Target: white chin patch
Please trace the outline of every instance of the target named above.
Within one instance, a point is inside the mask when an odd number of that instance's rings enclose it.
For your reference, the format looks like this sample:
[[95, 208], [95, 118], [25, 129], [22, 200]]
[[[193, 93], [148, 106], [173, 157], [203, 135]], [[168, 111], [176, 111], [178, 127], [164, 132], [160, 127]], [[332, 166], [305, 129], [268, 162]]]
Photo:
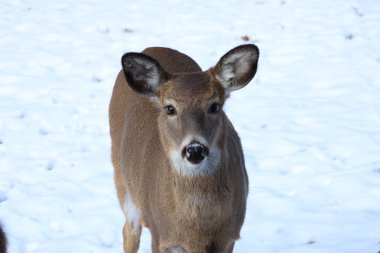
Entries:
[[204, 176], [212, 174], [217, 168], [219, 164], [220, 160], [220, 150], [216, 148], [212, 148], [209, 153], [204, 159], [203, 161], [198, 164], [194, 164], [190, 162], [184, 157], [182, 156], [181, 152], [177, 151], [170, 151], [170, 159], [174, 168], [175, 168], [180, 175], [185, 176]]

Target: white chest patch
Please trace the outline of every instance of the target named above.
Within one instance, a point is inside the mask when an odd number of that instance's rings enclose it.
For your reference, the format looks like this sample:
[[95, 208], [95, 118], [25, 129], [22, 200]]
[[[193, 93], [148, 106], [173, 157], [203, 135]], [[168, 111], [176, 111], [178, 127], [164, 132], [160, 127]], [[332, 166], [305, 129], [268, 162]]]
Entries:
[[182, 247], [177, 245], [178, 246], [173, 247], [170, 249], [170, 253], [183, 253], [184, 252]]
[[125, 197], [125, 202], [123, 210], [127, 220], [130, 222], [133, 228], [135, 235], [138, 235], [140, 232], [140, 223], [141, 215], [140, 211], [136, 206], [127, 193]]

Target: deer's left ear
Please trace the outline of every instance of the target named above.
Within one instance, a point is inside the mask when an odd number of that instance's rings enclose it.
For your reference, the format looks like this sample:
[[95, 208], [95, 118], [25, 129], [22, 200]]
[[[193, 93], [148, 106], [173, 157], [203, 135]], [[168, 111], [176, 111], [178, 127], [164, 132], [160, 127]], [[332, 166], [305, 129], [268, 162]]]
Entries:
[[235, 48], [226, 53], [219, 61], [216, 66], [212, 68], [212, 72], [216, 78], [227, 91], [232, 91], [237, 90], [244, 87], [251, 81], [255, 74], [257, 69], [257, 64], [259, 56], [259, 51], [258, 47], [252, 44], [248, 44], [246, 45], [242, 45]]
[[121, 60], [123, 69], [128, 85], [134, 90], [139, 93], [143, 95], [152, 97], [157, 96], [159, 89], [168, 79], [169, 74], [166, 72], [156, 60], [149, 56], [141, 53], [128, 53], [123, 55], [122, 60]]

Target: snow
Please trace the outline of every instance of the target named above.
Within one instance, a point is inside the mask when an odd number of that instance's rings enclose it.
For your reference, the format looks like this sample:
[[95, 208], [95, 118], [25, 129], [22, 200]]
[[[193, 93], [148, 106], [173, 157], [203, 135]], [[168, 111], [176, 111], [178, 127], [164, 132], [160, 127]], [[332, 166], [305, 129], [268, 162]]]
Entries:
[[[234, 252], [259, 252], [378, 253], [380, 248], [380, 2], [375, 0], [327, 1], [262, 0], [190, 1], [173, 0], [161, 1], [113, 1], [70, 0], [60, 1], [2, 0], [0, 4], [0, 219], [9, 238], [9, 253], [86, 252], [122, 252], [122, 237], [123, 215], [116, 198], [110, 154], [107, 111], [114, 80], [120, 68], [120, 58], [126, 52], [141, 51], [148, 46], [165, 46], [179, 50], [191, 56], [205, 69], [212, 66], [230, 49], [245, 42], [243, 37], [260, 48], [259, 68], [255, 79], [244, 89], [234, 92], [227, 103], [226, 111], [242, 139], [250, 181], [250, 190], [246, 220]], [[144, 229], [139, 252], [151, 252], [149, 232]]]

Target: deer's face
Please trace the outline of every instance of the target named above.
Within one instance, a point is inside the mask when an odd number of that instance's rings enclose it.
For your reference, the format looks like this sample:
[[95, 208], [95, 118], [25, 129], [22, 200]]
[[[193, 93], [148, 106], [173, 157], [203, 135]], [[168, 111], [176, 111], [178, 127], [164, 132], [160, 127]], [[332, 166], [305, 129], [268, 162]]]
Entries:
[[210, 173], [216, 168], [219, 163], [222, 145], [224, 112], [222, 111], [225, 98], [225, 91], [216, 79], [206, 72], [188, 74], [172, 76], [174, 77], [160, 88], [158, 104], [159, 102], [160, 115], [158, 121], [160, 136], [166, 152], [173, 164], [183, 175], [204, 174]]
[[223, 148], [225, 144], [225, 131], [226, 117], [222, 109], [225, 101], [226, 96], [229, 92], [242, 88], [252, 79], [256, 72], [259, 51], [255, 45], [244, 45], [230, 51], [220, 59], [216, 66], [205, 72], [173, 74], [164, 70], [156, 60], [146, 55], [138, 53], [129, 53], [124, 55], [122, 59], [123, 68], [127, 81], [131, 88], [142, 95], [149, 96], [159, 109], [158, 125], [160, 136], [164, 149], [174, 168], [182, 175], [187, 176], [206, 175], [215, 171], [221, 161]]

